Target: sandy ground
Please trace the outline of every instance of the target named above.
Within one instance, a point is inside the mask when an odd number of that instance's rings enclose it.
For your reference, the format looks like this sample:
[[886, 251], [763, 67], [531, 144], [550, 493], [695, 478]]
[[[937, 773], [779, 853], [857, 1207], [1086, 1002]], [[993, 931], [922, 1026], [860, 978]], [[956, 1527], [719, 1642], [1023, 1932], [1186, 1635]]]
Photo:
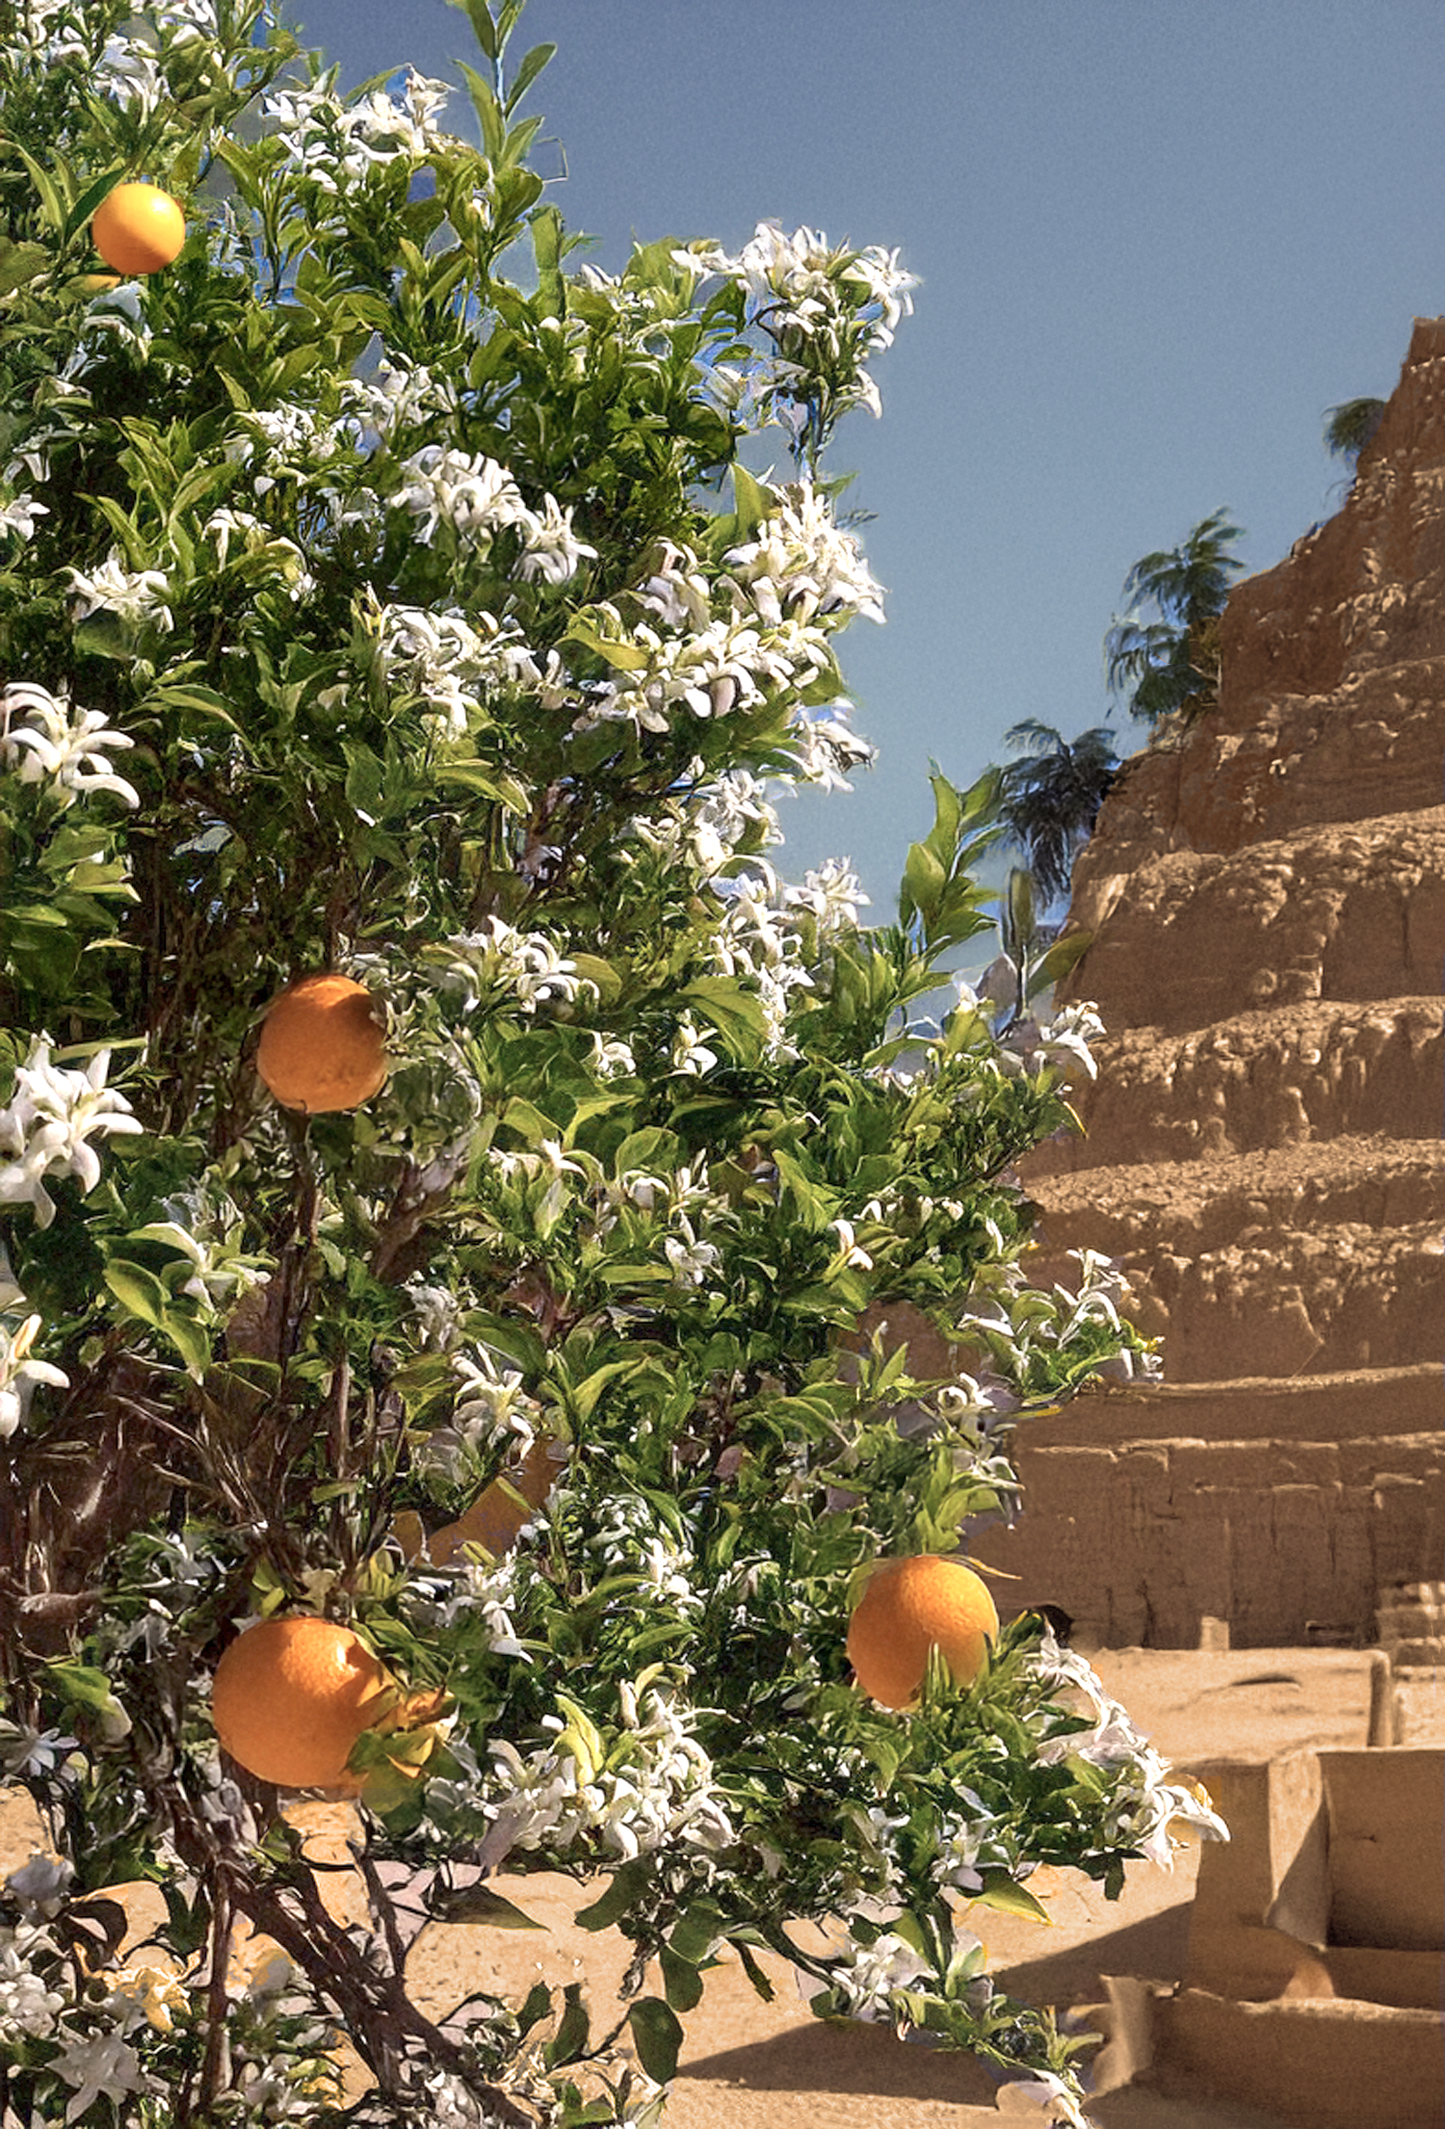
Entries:
[[[1042, 2124], [1040, 2110], [1011, 2099], [976, 2060], [897, 2040], [885, 2029], [814, 2021], [788, 1968], [774, 1965], [775, 1999], [763, 2004], [734, 1962], [711, 1973], [703, 2003], [686, 2019], [687, 2039], [666, 2129], [994, 2129], [1004, 2120]], [[1364, 1745], [1370, 1695], [1365, 1653], [1289, 1649], [1239, 1652], [1103, 1651], [1090, 1657], [1107, 1686], [1179, 1771], [1200, 1775], [1223, 1759], [1263, 1759], [1300, 1745]], [[1197, 1851], [1183, 1851], [1172, 1873], [1134, 1864], [1117, 1904], [1077, 1873], [1039, 1874], [1032, 1883], [1051, 1909], [1052, 1928], [979, 1910], [975, 1921], [1000, 1984], [1023, 2001], [1056, 2007], [1062, 2022], [1097, 2031], [1111, 1975], [1166, 1983], [1182, 1979]], [[432, 1925], [416, 1943], [411, 1970], [417, 1998], [440, 2009], [476, 1986], [519, 1995], [538, 1977], [556, 1984], [584, 1978], [604, 2002], [626, 1960], [621, 1940], [576, 1930], [571, 1913], [592, 1897], [561, 1877], [537, 1876], [508, 1887], [545, 1934]], [[1089, 2109], [1098, 2129], [1273, 2129], [1277, 2118], [1202, 2099], [1165, 2097], [1142, 2082], [1108, 2088], [1119, 2072], [1118, 2050], [1096, 2057], [1099, 2090]], [[24, 1859], [31, 1831], [18, 1799], [0, 1799], [0, 1861]], [[1432, 1688], [1421, 1689], [1411, 1713], [1420, 1742], [1436, 1711]], [[342, 1830], [330, 1806], [313, 1805], [317, 1838], [334, 1842]]]

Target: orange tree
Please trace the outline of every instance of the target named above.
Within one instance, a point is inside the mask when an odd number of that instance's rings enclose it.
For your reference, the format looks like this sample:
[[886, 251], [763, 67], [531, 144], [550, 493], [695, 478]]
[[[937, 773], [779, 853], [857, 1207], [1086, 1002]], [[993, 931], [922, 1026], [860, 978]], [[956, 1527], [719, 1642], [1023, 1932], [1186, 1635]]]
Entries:
[[[846, 725], [834, 639], [881, 594], [831, 506], [824, 451], [909, 302], [895, 258], [763, 224], [742, 247], [647, 245], [615, 279], [583, 266], [529, 163], [524, 97], [549, 48], [506, 61], [520, 0], [470, 0], [469, 141], [445, 123], [443, 86], [403, 72], [348, 99], [246, 0], [17, 0], [0, 61], [0, 1767], [38, 1807], [46, 1843], [0, 1893], [0, 2086], [7, 2123], [636, 2123], [653, 2119], [708, 1966], [730, 1949], [765, 1991], [764, 1952], [793, 1961], [822, 2011], [881, 2017], [976, 2051], [1076, 2117], [1068, 2043], [990, 1984], [966, 1903], [1033, 1907], [1025, 1880], [1044, 1859], [1118, 1883], [1128, 1855], [1167, 1856], [1172, 1819], [1210, 1821], [1037, 1619], [1014, 1623], [967, 1687], [935, 1663], [916, 1711], [884, 1710], [851, 1683], [844, 1645], [858, 1575], [880, 1555], [955, 1549], [970, 1522], [1014, 1505], [1011, 1424], [1139, 1352], [1095, 1263], [1073, 1293], [1029, 1287], [1016, 1156], [1068, 1121], [1062, 1068], [1085, 1059], [1086, 1022], [1003, 1034], [966, 990], [937, 1026], [913, 1021], [982, 917], [971, 873], [997, 794], [935, 781], [933, 827], [909, 853], [896, 922], [867, 929], [844, 866], [789, 884], [776, 867], [775, 783], [838, 779], [868, 751]], [[394, 1681], [349, 1755], [367, 1925], [335, 1922], [281, 1794], [220, 1751], [210, 1681], [239, 1629], [297, 1615], [353, 1628]], [[595, 2035], [580, 1989], [425, 2014], [408, 1994], [407, 1951], [419, 1925], [513, 1913], [494, 1887], [546, 1867], [593, 1881], [587, 1917], [635, 1946], [620, 2022]], [[265, 1008], [314, 974], [347, 978], [387, 1020], [386, 1049], [334, 1102], [269, 1091], [255, 1064]], [[99, 274], [90, 223], [118, 184], [160, 188], [186, 217], [182, 251], [139, 280]], [[959, 1342], [947, 1381], [910, 1376], [906, 1350], [863, 1329], [906, 1306]], [[121, 1957], [122, 1912], [102, 1889], [143, 1879], [167, 1916], [147, 1950]], [[794, 454], [790, 479], [750, 476], [743, 443], [772, 425]], [[233, 1955], [242, 1923], [274, 1947], [248, 1971]]]

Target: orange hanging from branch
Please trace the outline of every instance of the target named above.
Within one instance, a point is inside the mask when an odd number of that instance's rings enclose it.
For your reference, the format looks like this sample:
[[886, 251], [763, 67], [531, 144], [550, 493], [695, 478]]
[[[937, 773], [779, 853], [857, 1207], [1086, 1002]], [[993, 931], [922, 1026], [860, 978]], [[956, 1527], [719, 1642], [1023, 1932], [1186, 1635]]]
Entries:
[[92, 242], [106, 264], [126, 276], [150, 274], [175, 261], [185, 242], [185, 220], [178, 202], [162, 189], [140, 181], [118, 184], [97, 207], [91, 223]]
[[360, 1106], [377, 1093], [386, 1079], [385, 1030], [378, 1003], [364, 986], [341, 974], [325, 973], [305, 977], [284, 990], [268, 1008], [257, 1048], [257, 1069], [268, 1090], [284, 1106], [312, 1114], [349, 1110]]
[[310, 1614], [265, 1620], [237, 1636], [226, 1648], [217, 1666], [212, 1686], [212, 1718], [219, 1740], [231, 1757], [255, 1776], [288, 1788], [360, 1789], [346, 1763], [356, 1739], [393, 1705], [396, 1691], [384, 1667], [351, 1629]]
[[933, 1554], [881, 1562], [871, 1575], [851, 1617], [846, 1649], [861, 1688], [887, 1708], [902, 1709], [915, 1701], [923, 1685], [930, 1650], [936, 1647], [957, 1684], [970, 1684], [984, 1666], [990, 1641], [996, 1641], [1000, 1627], [993, 1599], [981, 1577], [962, 1564]]

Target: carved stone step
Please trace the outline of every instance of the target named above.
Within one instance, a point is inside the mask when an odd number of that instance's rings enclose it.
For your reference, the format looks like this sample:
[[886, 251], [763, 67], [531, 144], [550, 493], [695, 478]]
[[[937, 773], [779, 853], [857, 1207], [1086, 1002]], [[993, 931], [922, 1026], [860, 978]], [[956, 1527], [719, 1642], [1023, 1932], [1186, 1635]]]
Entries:
[[1426, 809], [1263, 841], [1235, 853], [1178, 849], [1161, 856], [1131, 880], [1087, 960], [1088, 980], [1105, 1006], [1106, 1022], [1147, 1024], [1169, 1034], [1212, 1025], [1242, 1006], [1281, 1008], [1317, 999], [1364, 1002], [1436, 991], [1445, 959], [1445, 806]]
[[1374, 1641], [1381, 1586], [1416, 1578], [1420, 1561], [1445, 1561], [1445, 1381], [1437, 1365], [1410, 1369], [1359, 1371], [1291, 1383], [1272, 1379], [1193, 1384], [1133, 1395], [1079, 1400], [1055, 1418], [1020, 1427], [1014, 1445], [1024, 1489], [1024, 1515], [1012, 1529], [990, 1528], [976, 1533], [969, 1548], [980, 1562], [1021, 1579], [1002, 1585], [1014, 1609], [1049, 1601], [1063, 1607], [1102, 1646], [1196, 1647], [1204, 1618], [1228, 1620], [1235, 1648], [1304, 1644], [1310, 1624], [1330, 1626], [1364, 1646]]
[[1372, 1003], [1312, 1001], [1282, 1009], [1236, 1013], [1208, 1029], [1171, 1034], [1151, 1025], [1121, 1030], [1096, 1044], [1099, 1081], [1075, 1095], [1086, 1136], [1060, 1135], [1030, 1158], [1031, 1178], [1124, 1164], [1212, 1161], [1284, 1145], [1379, 1135], [1416, 1141], [1439, 1140], [1445, 1116], [1445, 1018], [1439, 995], [1395, 998]]

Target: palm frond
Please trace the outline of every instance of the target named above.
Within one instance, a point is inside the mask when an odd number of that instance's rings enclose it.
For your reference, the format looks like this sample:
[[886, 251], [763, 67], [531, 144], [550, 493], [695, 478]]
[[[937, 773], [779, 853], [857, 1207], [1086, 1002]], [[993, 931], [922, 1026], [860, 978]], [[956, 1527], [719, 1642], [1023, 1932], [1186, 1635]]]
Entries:
[[1384, 414], [1386, 401], [1373, 397], [1358, 397], [1328, 408], [1323, 440], [1330, 454], [1354, 464], [1377, 431]]

